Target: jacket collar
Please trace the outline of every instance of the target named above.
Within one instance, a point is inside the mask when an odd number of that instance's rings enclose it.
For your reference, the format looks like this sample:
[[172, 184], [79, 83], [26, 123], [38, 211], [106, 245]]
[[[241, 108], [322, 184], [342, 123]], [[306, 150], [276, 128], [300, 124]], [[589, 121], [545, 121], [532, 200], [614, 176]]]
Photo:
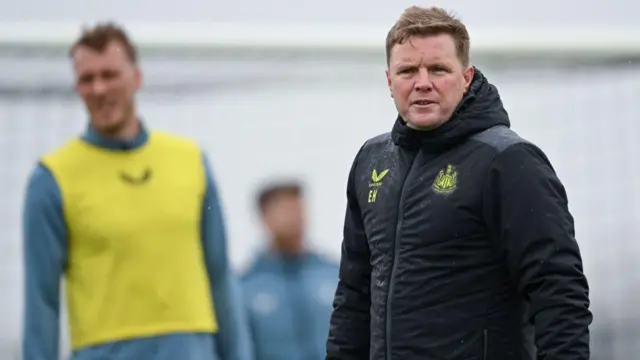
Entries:
[[270, 249], [262, 251], [257, 258], [255, 266], [258, 268], [274, 270], [275, 271], [295, 271], [300, 269], [316, 259], [316, 255], [310, 251], [306, 250], [299, 254], [293, 255], [281, 253]]

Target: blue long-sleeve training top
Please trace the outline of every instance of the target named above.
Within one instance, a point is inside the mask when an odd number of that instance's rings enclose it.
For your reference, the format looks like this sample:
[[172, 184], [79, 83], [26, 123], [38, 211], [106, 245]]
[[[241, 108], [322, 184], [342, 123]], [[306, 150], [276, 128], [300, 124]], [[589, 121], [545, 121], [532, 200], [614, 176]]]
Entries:
[[338, 280], [338, 264], [319, 254], [308, 250], [298, 255], [287, 255], [270, 250], [262, 251], [241, 279], [254, 348], [254, 356], [256, 360], [324, 360], [326, 353], [326, 345], [334, 295]]
[[[238, 282], [231, 269], [227, 253], [226, 234], [220, 200], [212, 170], [207, 159], [203, 153], [204, 166], [206, 171], [206, 193], [203, 203], [201, 229], [202, 242], [219, 329], [216, 335], [197, 333], [180, 333], [114, 342], [81, 349], [72, 354], [72, 360], [139, 360], [252, 360], [248, 326], [242, 306], [241, 294]], [[59, 341], [61, 280], [67, 264], [67, 231], [62, 210], [62, 196], [54, 177], [46, 167], [39, 165], [33, 169], [28, 182], [23, 217], [25, 276], [25, 306], [22, 351], [24, 360], [54, 360], [59, 358]], [[136, 138], [128, 142], [103, 139], [90, 126], [81, 139], [94, 145], [112, 150], [127, 151], [146, 145], [149, 133], [143, 128]]]

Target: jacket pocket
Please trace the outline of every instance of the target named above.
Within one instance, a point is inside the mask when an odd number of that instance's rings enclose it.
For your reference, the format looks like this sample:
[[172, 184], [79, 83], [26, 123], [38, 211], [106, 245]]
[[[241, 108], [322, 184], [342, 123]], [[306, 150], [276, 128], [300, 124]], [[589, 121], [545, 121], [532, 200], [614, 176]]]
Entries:
[[486, 329], [483, 330], [482, 343], [482, 360], [488, 360], [488, 341], [489, 343], [488, 334], [488, 330]]

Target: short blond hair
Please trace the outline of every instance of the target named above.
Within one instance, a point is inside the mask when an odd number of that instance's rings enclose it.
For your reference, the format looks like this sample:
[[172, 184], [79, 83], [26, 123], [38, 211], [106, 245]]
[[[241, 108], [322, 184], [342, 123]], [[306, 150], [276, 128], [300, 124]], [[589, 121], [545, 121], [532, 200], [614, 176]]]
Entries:
[[394, 46], [402, 43], [408, 39], [415, 36], [419, 37], [444, 34], [449, 34], [454, 40], [456, 47], [457, 55], [464, 67], [469, 66], [469, 60], [470, 38], [465, 25], [453, 14], [441, 8], [435, 7], [425, 8], [413, 6], [406, 9], [389, 31], [386, 40], [386, 55], [387, 65], [389, 65], [391, 52]]

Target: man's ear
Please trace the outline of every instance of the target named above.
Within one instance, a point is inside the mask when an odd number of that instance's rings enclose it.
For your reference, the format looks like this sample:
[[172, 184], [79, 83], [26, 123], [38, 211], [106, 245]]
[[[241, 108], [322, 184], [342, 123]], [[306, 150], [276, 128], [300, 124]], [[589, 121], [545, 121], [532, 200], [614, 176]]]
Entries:
[[391, 85], [390, 70], [387, 68], [385, 71], [386, 78], [387, 82], [387, 87], [388, 85], [389, 90], [391, 90]]
[[140, 89], [142, 85], [143, 81], [143, 76], [142, 71], [139, 66], [135, 66], [134, 71], [134, 75], [136, 82], [136, 89]]
[[475, 69], [473, 66], [469, 65], [466, 70], [465, 69], [463, 73], [465, 94], [469, 89], [470, 85], [473, 79], [475, 73]]
[[387, 83], [388, 88], [390, 93], [390, 97], [393, 98], [393, 94], [391, 81], [390, 74], [390, 70], [387, 68], [385, 71], [385, 72]]

